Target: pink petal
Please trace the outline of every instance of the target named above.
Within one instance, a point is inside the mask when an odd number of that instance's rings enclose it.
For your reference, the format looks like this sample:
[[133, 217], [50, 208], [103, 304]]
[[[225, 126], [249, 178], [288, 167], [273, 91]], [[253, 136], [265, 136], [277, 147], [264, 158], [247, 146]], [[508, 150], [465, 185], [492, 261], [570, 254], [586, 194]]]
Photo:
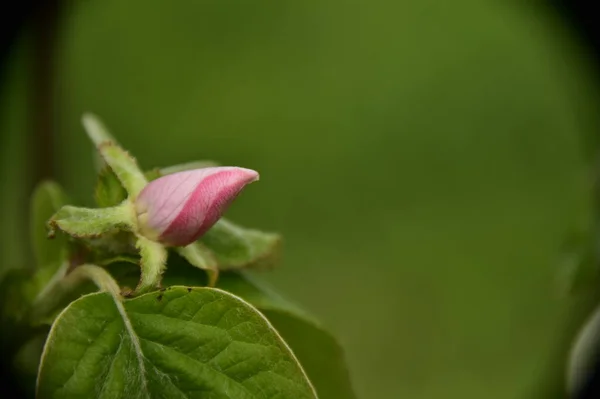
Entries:
[[141, 192], [136, 202], [136, 207], [141, 233], [151, 238], [168, 245], [184, 246], [196, 240], [216, 223], [228, 206], [237, 196], [246, 185], [257, 180], [259, 176], [257, 172], [249, 169], [234, 167], [212, 167], [176, 173], [162, 177], [149, 183]]

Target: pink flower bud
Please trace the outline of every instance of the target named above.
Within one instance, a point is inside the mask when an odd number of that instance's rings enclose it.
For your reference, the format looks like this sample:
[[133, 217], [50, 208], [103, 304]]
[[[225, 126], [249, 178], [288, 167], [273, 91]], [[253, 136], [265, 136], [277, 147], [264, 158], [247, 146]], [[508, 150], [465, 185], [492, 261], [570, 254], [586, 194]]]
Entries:
[[147, 184], [140, 193], [135, 204], [139, 225], [140, 233], [148, 238], [158, 241], [166, 245], [179, 246], [185, 246], [195, 241], [216, 223], [226, 209], [246, 185], [257, 180], [259, 176], [257, 172], [249, 169], [234, 167], [210, 167], [166, 175]]

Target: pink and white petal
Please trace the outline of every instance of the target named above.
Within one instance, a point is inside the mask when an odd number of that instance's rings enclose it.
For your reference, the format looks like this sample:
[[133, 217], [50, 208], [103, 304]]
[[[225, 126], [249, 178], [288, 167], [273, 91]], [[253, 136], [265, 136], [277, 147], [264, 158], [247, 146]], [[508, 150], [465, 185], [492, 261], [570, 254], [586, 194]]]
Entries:
[[214, 170], [206, 174], [197, 186], [168, 228], [161, 235], [159, 240], [176, 245], [187, 245], [182, 243], [190, 243], [196, 240], [216, 223], [223, 213], [246, 185], [257, 180], [259, 176], [257, 172], [248, 169], [233, 167], [222, 167], [220, 168], [209, 168]]

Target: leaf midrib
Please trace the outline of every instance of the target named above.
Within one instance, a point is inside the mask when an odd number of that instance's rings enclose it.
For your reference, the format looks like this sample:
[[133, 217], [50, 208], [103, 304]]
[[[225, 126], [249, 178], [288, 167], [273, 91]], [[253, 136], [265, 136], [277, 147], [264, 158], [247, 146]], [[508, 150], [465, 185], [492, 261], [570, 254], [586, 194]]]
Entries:
[[[246, 393], [249, 397], [254, 398], [261, 399], [256, 397], [256, 395], [251, 392], [240, 382], [208, 364], [209, 363], [204, 363], [174, 348], [156, 341], [151, 340], [146, 338], [140, 338], [143, 340], [175, 352], [191, 360], [195, 363], [202, 365], [208, 368], [217, 373], [232, 383]], [[176, 384], [169, 378], [172, 384], [177, 387], [177, 389], [181, 391], [181, 388]], [[158, 366], [151, 362], [149, 363], [155, 368], [162, 371]]]
[[[256, 398], [255, 394], [248, 392], [243, 383], [235, 379], [223, 372], [223, 370], [217, 369], [208, 362], [203, 362], [173, 347], [151, 339], [143, 337], [138, 337], [143, 341], [147, 341], [167, 349], [171, 350], [188, 358], [194, 362], [205, 366], [239, 386], [252, 397]], [[182, 320], [174, 317], [161, 314], [163, 317], [206, 327], [215, 328], [228, 333], [230, 329], [224, 329], [224, 328], [208, 324], [200, 323], [190, 320]], [[213, 359], [227, 348], [231, 343], [236, 342], [242, 343], [248, 345], [255, 345], [265, 347], [268, 345], [253, 343], [236, 340], [231, 338], [232, 341], [223, 349], [213, 356]], [[287, 376], [276, 373], [271, 370], [270, 372], [284, 379], [289, 381], [300, 388], [302, 384], [288, 378]], [[140, 315], [156, 316], [157, 315], [131, 311], [130, 313], [134, 313]], [[230, 328], [234, 328], [240, 325], [251, 322], [246, 320]], [[282, 350], [277, 346], [269, 345], [267, 346], [272, 346], [279, 350]], [[155, 369], [157, 366], [150, 362]]]
[[150, 394], [148, 388], [148, 383], [144, 361], [144, 357], [143, 353], [141, 349], [139, 338], [135, 332], [135, 331], [128, 316], [122, 301], [117, 298], [113, 297], [114, 302], [118, 311], [122, 318], [125, 327], [130, 337], [140, 369], [140, 372], [143, 392], [146, 394], [146, 397], [150, 398]]

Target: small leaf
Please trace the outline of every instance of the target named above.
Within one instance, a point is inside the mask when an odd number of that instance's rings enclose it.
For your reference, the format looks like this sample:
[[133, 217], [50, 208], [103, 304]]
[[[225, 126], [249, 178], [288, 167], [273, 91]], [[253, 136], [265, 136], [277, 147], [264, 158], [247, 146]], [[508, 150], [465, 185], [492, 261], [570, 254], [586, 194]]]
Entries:
[[76, 238], [95, 237], [116, 230], [116, 229], [129, 231], [133, 229], [135, 225], [135, 217], [130, 203], [123, 203], [122, 205], [114, 207], [93, 209], [70, 206], [68, 205], [61, 208], [48, 222], [49, 232], [49, 236], [54, 236], [56, 228]]
[[261, 231], [243, 228], [234, 224], [222, 217], [199, 241], [213, 252], [218, 264], [218, 269], [223, 270], [246, 268], [266, 269], [274, 267], [278, 263], [280, 255], [281, 238], [278, 234], [261, 232]]
[[37, 284], [41, 286], [47, 282], [65, 260], [68, 255], [67, 237], [63, 235], [59, 235], [53, 240], [49, 240], [46, 226], [48, 221], [67, 201], [66, 196], [58, 184], [51, 181], [44, 181], [37, 186], [32, 196], [31, 205], [31, 236], [35, 260], [37, 267], [36, 280]]
[[198, 242], [196, 242], [184, 247], [175, 248], [177, 252], [188, 261], [191, 265], [203, 270], [208, 274], [208, 285], [212, 287], [216, 285], [219, 273], [216, 262], [212, 254], [205, 246]]
[[72, 303], [56, 319], [48, 338], [41, 363], [37, 386], [37, 398], [218, 398], [291, 399], [316, 398], [314, 391], [293, 354], [264, 317], [246, 302], [221, 290], [206, 288], [173, 287], [163, 292], [150, 293], [124, 302], [125, 313], [120, 313], [109, 295], [105, 293], [89, 294]]
[[83, 124], [89, 137], [95, 145], [100, 154], [108, 166], [112, 169], [130, 197], [135, 198], [147, 183], [144, 173], [139, 168], [135, 159], [117, 143], [97, 117], [91, 114], [85, 114], [82, 119]]
[[115, 206], [123, 202], [127, 197], [127, 193], [114, 172], [107, 166], [100, 171], [95, 190], [95, 195], [96, 203], [101, 207], [108, 207]]
[[141, 273], [140, 280], [134, 294], [140, 294], [159, 287], [164, 269], [166, 264], [167, 256], [167, 251], [164, 246], [148, 239], [142, 236], [138, 236], [138, 241], [136, 245], [139, 249], [141, 258], [140, 263]]

